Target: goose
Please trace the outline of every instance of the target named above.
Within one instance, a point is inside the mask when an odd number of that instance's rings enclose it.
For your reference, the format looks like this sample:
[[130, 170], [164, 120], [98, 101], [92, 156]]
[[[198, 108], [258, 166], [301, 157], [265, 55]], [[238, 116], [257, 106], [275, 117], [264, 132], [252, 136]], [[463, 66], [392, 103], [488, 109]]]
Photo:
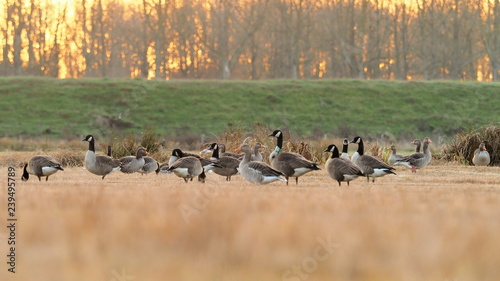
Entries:
[[428, 138], [426, 137], [423, 142], [423, 153], [414, 153], [401, 159], [401, 160], [396, 161], [394, 165], [402, 165], [412, 170], [412, 173], [416, 173], [416, 169], [421, 169], [427, 166], [430, 162], [432, 158], [432, 157], [431, 153], [429, 149], [429, 145], [432, 141]]
[[296, 153], [288, 152], [280, 152], [282, 148], [283, 138], [283, 134], [280, 130], [276, 130], [268, 136], [277, 138], [277, 145], [275, 149], [270, 156], [270, 161], [273, 168], [283, 173], [287, 181], [287, 186], [289, 177], [295, 177], [296, 181], [296, 184], [298, 184], [298, 178], [303, 175], [311, 171], [316, 170], [320, 170], [316, 163], [308, 160], [301, 155]]
[[95, 139], [92, 135], [88, 135], [81, 141], [85, 141], [89, 142], [89, 148], [86, 153], [85, 160], [85, 169], [94, 174], [102, 176], [102, 180], [107, 175], [115, 171], [119, 171], [121, 169], [119, 160], [111, 158], [110, 156], [104, 155], [95, 155]]
[[376, 177], [384, 176], [390, 174], [396, 174], [392, 170], [396, 169], [379, 160], [371, 156], [364, 155], [364, 147], [362, 138], [358, 136], [351, 141], [351, 143], [358, 143], [358, 148], [357, 152], [358, 156], [352, 162], [359, 167], [362, 173], [366, 176], [368, 182], [372, 177], [372, 182], [374, 182]]
[[156, 169], [156, 174], [160, 174], [159, 173], [163, 174], [167, 173], [171, 173], [172, 172], [168, 171], [169, 166], [169, 162], [165, 162], [167, 163], [163, 163], [159, 165], [157, 171]]
[[[198, 155], [184, 152], [180, 149], [176, 148], [172, 150], [172, 154], [170, 158], [168, 163], [165, 163], [160, 166], [160, 170], [160, 171], [167, 170], [168, 170], [168, 165], [170, 165], [180, 158], [182, 158], [190, 156], [199, 159], [205, 172], [206, 173], [211, 170], [215, 167], [220, 167], [216, 162], [208, 159], [202, 158]], [[167, 165], [166, 169], [161, 166], [165, 165]]]
[[339, 186], [341, 186], [341, 182], [343, 181], [347, 182], [348, 187], [349, 186], [349, 182], [359, 177], [364, 175], [359, 168], [355, 165], [348, 159], [339, 158], [339, 152], [337, 147], [334, 144], [330, 144], [323, 152], [331, 152], [332, 154], [330, 158], [327, 161], [325, 165], [326, 170], [330, 177], [338, 182]]
[[244, 144], [236, 149], [238, 151], [243, 151], [245, 154], [242, 160], [239, 165], [239, 170], [242, 176], [248, 181], [255, 184], [267, 184], [278, 180], [287, 182], [287, 179], [283, 178], [284, 174], [279, 171], [274, 169], [266, 163], [258, 161], [251, 161], [251, 148], [246, 144]]
[[349, 141], [346, 137], [343, 141], [343, 145], [342, 152], [339, 158], [347, 160], [351, 160], [348, 154], [348, 149]]
[[416, 145], [415, 153], [416, 151], [416, 153], [420, 153], [421, 143], [422, 142], [418, 139], [416, 139], [410, 143]]
[[197, 176], [200, 182], [204, 183], [205, 179], [205, 175], [204, 170], [201, 163], [199, 159], [193, 156], [187, 156], [178, 159], [171, 164], [168, 168], [167, 171], [173, 172], [176, 176], [183, 178], [186, 183], [190, 180]]
[[212, 171], [217, 174], [226, 177], [226, 181], [230, 181], [232, 176], [238, 173], [238, 169], [240, 164], [240, 160], [232, 157], [227, 156], [219, 157], [219, 145], [216, 143], [212, 143], [208, 150], [213, 153], [210, 159], [211, 160], [217, 163], [221, 167], [212, 167]]
[[394, 165], [395, 162], [402, 159], [404, 156], [397, 154], [395, 145], [391, 145], [388, 149], [392, 151], [390, 155], [387, 160], [389, 165]]
[[136, 156], [125, 156], [119, 159], [121, 168], [120, 171], [124, 173], [133, 173], [137, 172], [144, 166], [145, 162], [143, 156], [146, 156], [148, 154], [145, 148], [141, 146], [139, 146], [136, 153]]
[[251, 157], [251, 161], [257, 161], [261, 162], [263, 159], [263, 157], [259, 150], [261, 148], [265, 148], [267, 147], [263, 144], [259, 142], [258, 142], [254, 145], [253, 150]]
[[[244, 157], [244, 154], [239, 154], [228, 152], [226, 152], [226, 147], [224, 144], [220, 143], [218, 144], [219, 150], [219, 157], [232, 157], [237, 159], [240, 160]], [[211, 144], [209, 147], [201, 151], [200, 154], [204, 154], [213, 153], [213, 151], [209, 148], [213, 145]]]
[[25, 164], [22, 177], [21, 176], [22, 181], [27, 181], [29, 178], [29, 174], [36, 175], [41, 182], [41, 177], [45, 176], [47, 182], [49, 177], [49, 176], [55, 173], [59, 170], [64, 171], [59, 162], [54, 159], [50, 156], [46, 156], [38, 155], [40, 156], [35, 156], [31, 158], [27, 164]]
[[490, 162], [490, 156], [487, 150], [484, 142], [482, 142], [479, 146], [479, 148], [475, 150], [474, 155], [472, 159], [473, 164], [476, 166], [487, 166]]
[[107, 150], [107, 156], [112, 157], [112, 146], [110, 145], [108, 145]]
[[144, 161], [144, 163], [143, 167], [138, 170], [137, 172], [141, 173], [142, 175], [150, 173], [154, 171], [155, 171], [157, 175], [159, 172], [160, 166], [158, 162], [154, 159], [152, 157], [147, 156], [143, 157]]

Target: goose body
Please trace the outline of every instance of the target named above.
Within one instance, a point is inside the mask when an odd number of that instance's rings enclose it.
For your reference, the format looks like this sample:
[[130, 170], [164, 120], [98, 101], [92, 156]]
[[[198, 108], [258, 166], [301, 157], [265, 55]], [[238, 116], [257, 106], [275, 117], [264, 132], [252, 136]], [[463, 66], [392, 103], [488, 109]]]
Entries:
[[46, 177], [46, 181], [48, 181], [49, 176], [55, 173], [60, 170], [60, 171], [64, 171], [59, 162], [50, 156], [46, 156], [38, 155], [40, 156], [35, 156], [31, 158], [27, 164], [26, 163], [23, 170], [23, 174], [21, 178], [24, 182], [28, 180], [30, 174], [34, 175], [38, 177], [39, 181], [41, 181], [41, 177]]
[[173, 173], [177, 176], [183, 178], [186, 183], [190, 180], [197, 176], [199, 181], [204, 182], [205, 178], [204, 170], [199, 159], [193, 156], [187, 156], [178, 159], [169, 166], [167, 170]]
[[241, 174], [246, 180], [255, 184], [265, 184], [273, 182], [278, 180], [281, 181], [287, 181], [287, 179], [283, 178], [283, 173], [273, 168], [267, 164], [263, 162], [257, 161], [251, 161], [251, 148], [245, 144], [241, 146], [236, 150], [245, 152], [244, 158], [242, 160], [239, 165], [239, 170]]
[[372, 182], [374, 182], [375, 178], [383, 176], [390, 174], [396, 174], [391, 170], [395, 170], [394, 168], [379, 160], [371, 156], [364, 155], [364, 146], [362, 138], [358, 136], [351, 141], [351, 143], [358, 143], [357, 157], [352, 162], [359, 167], [362, 173], [366, 176], [368, 181], [372, 178]]
[[216, 161], [213, 161], [208, 159], [202, 158], [200, 156], [193, 154], [184, 152], [180, 149], [176, 148], [172, 150], [172, 154], [169, 160], [168, 165], [167, 163], [160, 165], [160, 171], [166, 170], [164, 168], [165, 164], [168, 171], [168, 166], [172, 164], [177, 160], [180, 158], [188, 157], [189, 156], [194, 157], [200, 160], [201, 163], [205, 173], [212, 170], [214, 167], [218, 167]]
[[89, 142], [89, 148], [86, 153], [85, 160], [85, 169], [94, 174], [102, 176], [102, 180], [107, 175], [115, 171], [119, 171], [121, 169], [119, 160], [114, 159], [109, 156], [105, 155], [95, 155], [95, 140], [92, 135], [88, 135], [81, 141], [85, 141]]
[[142, 174], [147, 174], [152, 172], [157, 171], [156, 173], [158, 174], [160, 165], [159, 164], [156, 160], [151, 157], [147, 156], [145, 156], [144, 158], [143, 156], [144, 162], [144, 166], [137, 171]]
[[394, 165], [396, 162], [397, 161], [402, 159], [404, 157], [401, 155], [397, 154], [395, 145], [392, 145], [387, 149], [391, 150], [391, 154], [389, 156], [387, 160], [389, 165]]
[[145, 148], [141, 147], [139, 147], [136, 152], [136, 156], [126, 156], [119, 159], [120, 163], [120, 171], [124, 173], [133, 173], [137, 172], [145, 165], [145, 161], [143, 157], [147, 155], [147, 152]]
[[472, 161], [475, 166], [487, 166], [490, 162], [490, 156], [487, 150], [486, 149], [485, 143], [484, 142], [480, 144], [478, 149], [475, 150], [474, 155]]
[[296, 153], [288, 152], [281, 152], [283, 139], [283, 135], [280, 130], [276, 130], [268, 136], [277, 137], [277, 145], [275, 150], [271, 153], [270, 158], [270, 162], [273, 168], [281, 172], [285, 176], [288, 186], [288, 181], [289, 177], [296, 177], [296, 184], [298, 184], [298, 178], [303, 175], [314, 170], [320, 170], [316, 163], [308, 160], [301, 155]]
[[343, 146], [341, 156], [340, 154], [339, 158], [347, 160], [351, 160], [348, 154], [348, 149], [349, 141], [346, 137], [343, 141]]
[[343, 181], [347, 182], [348, 187], [349, 186], [349, 182], [359, 177], [360, 176], [364, 176], [360, 169], [349, 160], [344, 159], [339, 157], [339, 152], [337, 147], [333, 144], [323, 151], [325, 152], [331, 152], [332, 154], [330, 158], [327, 161], [325, 165], [326, 170], [330, 177], [338, 182], [339, 186], [341, 186], [341, 182]]
[[412, 173], [416, 173], [416, 169], [421, 169], [427, 166], [430, 162], [432, 158], [432, 157], [431, 153], [429, 149], [429, 145], [432, 141], [428, 138], [425, 138], [423, 142], [423, 153], [420, 152], [411, 154], [411, 155], [404, 157], [396, 162], [394, 165], [402, 165], [412, 170]]
[[231, 157], [227, 156], [219, 157], [219, 145], [216, 143], [212, 143], [209, 149], [213, 153], [210, 159], [218, 164], [218, 167], [212, 167], [212, 171], [217, 174], [226, 177], [226, 181], [230, 181], [232, 176], [237, 174], [239, 166], [241, 161], [236, 158]]

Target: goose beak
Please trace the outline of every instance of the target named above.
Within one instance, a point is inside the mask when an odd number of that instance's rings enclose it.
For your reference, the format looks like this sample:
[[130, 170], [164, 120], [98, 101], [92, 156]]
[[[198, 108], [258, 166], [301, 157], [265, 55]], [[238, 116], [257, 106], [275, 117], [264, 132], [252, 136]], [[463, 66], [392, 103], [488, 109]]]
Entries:
[[486, 147], [485, 146], [481, 147], [485, 150], [486, 150]]
[[236, 147], [235, 152], [237, 152], [241, 151], [241, 146], [237, 148]]
[[411, 144], [415, 144], [415, 142], [413, 141], [411, 142], [409, 143]]
[[390, 150], [392, 150], [392, 147], [388, 147], [387, 149]]

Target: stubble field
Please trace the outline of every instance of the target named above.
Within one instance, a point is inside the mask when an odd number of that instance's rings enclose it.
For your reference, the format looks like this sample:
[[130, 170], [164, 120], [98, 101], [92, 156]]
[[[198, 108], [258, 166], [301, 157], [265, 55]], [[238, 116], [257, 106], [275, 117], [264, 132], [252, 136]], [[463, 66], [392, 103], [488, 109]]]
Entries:
[[[281, 182], [258, 186], [248, 183], [239, 174], [230, 182], [214, 174], [208, 174], [205, 185], [195, 181], [187, 183], [173, 175], [149, 175], [113, 173], [103, 180], [81, 168], [68, 168], [51, 176], [48, 182], [32, 178], [27, 182], [20, 182], [21, 168], [16, 168], [17, 264], [15, 274], [7, 272], [7, 230], [2, 226], [0, 251], [4, 261], [0, 267], [0, 280], [278, 280], [497, 280], [500, 275], [500, 167], [473, 167], [441, 163], [433, 164], [415, 174], [399, 166], [396, 174], [377, 179], [375, 183], [360, 179], [339, 187], [323, 170], [302, 176], [297, 187], [293, 181], [287, 186]], [[2, 201], [0, 215], [3, 224], [7, 224], [6, 178], [7, 170], [5, 166], [0, 169]]]

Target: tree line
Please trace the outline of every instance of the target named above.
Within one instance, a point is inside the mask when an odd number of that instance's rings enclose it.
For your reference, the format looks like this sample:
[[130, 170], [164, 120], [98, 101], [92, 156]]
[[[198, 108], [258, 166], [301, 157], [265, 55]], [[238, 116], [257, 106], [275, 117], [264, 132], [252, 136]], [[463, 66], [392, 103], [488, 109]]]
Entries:
[[190, 78], [217, 79], [296, 79], [341, 78], [406, 80], [432, 80], [436, 79], [498, 81], [500, 72], [500, 0], [310, 0], [143, 0], [139, 1], [113, 0], [5, 0], [0, 6], [1, 47], [0, 76], [83, 77], [139, 77], [153, 79], [177, 79]]

